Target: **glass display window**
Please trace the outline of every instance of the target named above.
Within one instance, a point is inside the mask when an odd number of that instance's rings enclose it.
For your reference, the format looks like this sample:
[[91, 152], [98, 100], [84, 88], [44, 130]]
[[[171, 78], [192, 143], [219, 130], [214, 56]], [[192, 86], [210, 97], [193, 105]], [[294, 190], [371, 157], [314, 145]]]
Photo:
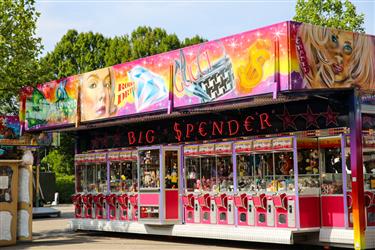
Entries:
[[108, 188], [107, 181], [107, 165], [105, 162], [101, 162], [96, 164], [96, 178], [97, 188], [97, 192], [107, 192]]
[[189, 192], [199, 191], [200, 189], [200, 181], [201, 177], [200, 172], [200, 158], [197, 156], [187, 156], [189, 157], [185, 157], [185, 169], [184, 167], [186, 182], [186, 191]]
[[325, 138], [319, 138], [318, 142], [319, 142], [320, 159], [321, 167], [321, 194], [325, 195], [336, 194], [343, 194], [343, 187], [342, 164], [341, 141], [341, 137], [327, 137]]
[[275, 187], [274, 176], [273, 157], [273, 153], [271, 152], [258, 152], [254, 154], [255, 162], [255, 180], [256, 190], [259, 191], [276, 191], [277, 187]]
[[218, 187], [216, 179], [217, 174], [216, 165], [216, 157], [214, 156], [208, 155], [210, 156], [201, 156], [200, 159], [201, 174], [201, 178], [200, 182], [198, 182], [197, 186], [198, 186], [200, 190], [209, 192], [212, 191], [218, 191]]
[[252, 191], [256, 191], [255, 178], [255, 157], [252, 152], [253, 146], [253, 141], [249, 140], [247, 141], [240, 141], [233, 144], [235, 149], [236, 157], [237, 187], [237, 191], [243, 192]]
[[187, 145], [189, 146], [184, 146], [183, 150], [184, 154], [184, 170], [183, 168], [186, 183], [185, 184], [185, 191], [188, 192], [195, 192], [200, 190], [200, 181], [201, 177], [200, 172], [200, 166], [199, 149], [198, 145]]
[[86, 166], [81, 163], [82, 164], [76, 164], [76, 192], [85, 192], [85, 188], [86, 190], [87, 193], [87, 179], [85, 175], [88, 173], [85, 170]]
[[179, 174], [178, 165], [178, 151], [174, 150], [166, 150], [164, 154], [165, 160], [165, 188], [168, 189], [178, 189], [178, 179]]
[[297, 141], [297, 153], [298, 175], [298, 180], [299, 194], [302, 195], [306, 194], [307, 195], [311, 194], [318, 195], [320, 192], [320, 182], [319, 167], [320, 163], [319, 158], [318, 138], [299, 138]]
[[159, 173], [160, 165], [160, 150], [158, 149], [151, 149], [149, 150], [141, 150], [139, 151], [140, 173], [140, 188], [143, 189], [151, 189], [160, 188], [160, 171]]
[[217, 190], [221, 192], [233, 192], [233, 171], [232, 156], [230, 155], [217, 155], [216, 158], [217, 184], [217, 188], [214, 190]]
[[237, 179], [238, 183], [237, 188], [238, 186], [238, 191], [254, 191], [256, 190], [255, 181], [255, 167], [254, 160], [255, 162], [255, 157], [253, 154], [247, 153], [236, 154], [237, 170]]
[[77, 192], [85, 192], [94, 193], [107, 192], [107, 166], [105, 162], [95, 162], [95, 155], [91, 154], [86, 157], [91, 160], [89, 160], [78, 164], [76, 168], [77, 170], [76, 174], [77, 182]]
[[137, 164], [136, 159], [131, 160], [131, 159], [120, 161], [112, 161], [110, 164], [110, 175], [111, 179], [110, 182], [111, 192], [137, 192]]
[[232, 192], [234, 191], [234, 187], [233, 182], [234, 182], [233, 173], [232, 150], [232, 144], [230, 143], [216, 143], [215, 146], [216, 165], [216, 169], [217, 177], [216, 175], [217, 182], [217, 186], [215, 189], [216, 191], [225, 192]]
[[364, 182], [364, 189], [367, 191], [371, 190], [375, 190], [375, 136], [373, 135], [367, 135], [363, 136], [363, 160]]
[[274, 152], [274, 169], [275, 177], [274, 182], [272, 187], [269, 187], [274, 189], [274, 191], [282, 192], [293, 191], [295, 190], [294, 183], [293, 157], [293, 152], [287, 151], [284, 151], [280, 152]]

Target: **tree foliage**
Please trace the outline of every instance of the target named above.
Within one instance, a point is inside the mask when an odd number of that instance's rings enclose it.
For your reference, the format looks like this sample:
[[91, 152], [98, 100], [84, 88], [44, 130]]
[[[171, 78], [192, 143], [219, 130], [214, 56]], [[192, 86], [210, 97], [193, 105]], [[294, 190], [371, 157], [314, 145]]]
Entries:
[[189, 38], [185, 38], [182, 44], [182, 47], [185, 47], [197, 44], [202, 43], [207, 41], [207, 39], [205, 39], [197, 35], [193, 36], [195, 37]]
[[363, 23], [364, 25], [364, 14], [358, 14], [355, 5], [348, 0], [297, 0], [296, 9], [296, 13], [293, 20], [300, 22], [304, 22], [322, 26], [352, 31], [357, 32], [364, 32]]
[[150, 27], [143, 26], [139, 27], [131, 33], [131, 38], [130, 38], [132, 45], [132, 59], [135, 59], [152, 55], [180, 48], [181, 47], [181, 43], [178, 38], [175, 34], [168, 34], [164, 29], [158, 28], [153, 29]]
[[79, 33], [75, 30], [69, 30], [56, 45], [52, 52], [47, 53], [47, 55], [40, 60], [41, 76], [40, 81], [42, 82], [78, 74], [105, 67], [105, 57], [107, 49], [109, 43], [109, 39], [104, 37], [102, 34], [90, 32]]
[[105, 65], [107, 66], [111, 66], [117, 64], [118, 64], [129, 61], [132, 59], [132, 55], [130, 41], [128, 35], [123, 35], [125, 36], [117, 36], [111, 39], [110, 38], [109, 44], [107, 48], [104, 60], [105, 60]]
[[0, 114], [17, 114], [16, 108], [18, 103], [16, 96], [18, 96], [19, 87], [27, 85], [32, 85], [38, 77], [37, 68], [37, 57], [40, 53], [42, 49], [41, 40], [40, 38], [35, 37], [36, 25], [36, 21], [39, 14], [34, 7], [35, 1], [31, 0], [0, 0]]
[[69, 30], [56, 45], [53, 51], [47, 53], [47, 55], [40, 59], [39, 82], [44, 82], [101, 68], [118, 64], [153, 55], [206, 41], [197, 35], [191, 38], [186, 38], [182, 43], [175, 34], [168, 34], [165, 29], [142, 26], [137, 28], [129, 35], [116, 36], [112, 38], [105, 38], [102, 34], [89, 32], [80, 33], [75, 30]]
[[72, 175], [74, 172], [74, 164], [70, 164], [72, 163], [67, 159], [66, 158], [70, 156], [63, 154], [61, 154], [60, 150], [56, 149], [55, 149], [51, 151], [41, 160], [41, 164], [47, 165], [49, 170], [53, 172], [57, 175]]

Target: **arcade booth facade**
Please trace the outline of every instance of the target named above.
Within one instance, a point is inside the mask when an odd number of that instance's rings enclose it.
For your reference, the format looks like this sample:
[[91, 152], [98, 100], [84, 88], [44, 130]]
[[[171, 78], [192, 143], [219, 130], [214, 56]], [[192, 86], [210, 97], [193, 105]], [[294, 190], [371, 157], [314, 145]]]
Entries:
[[24, 88], [21, 95], [21, 114], [24, 130], [29, 133], [52, 130], [74, 133], [77, 142], [75, 159], [76, 191], [72, 198], [75, 209], [75, 217], [70, 224], [73, 230], [92, 230], [279, 243], [286, 244], [305, 243], [347, 246], [359, 249], [375, 247], [375, 138], [374, 131], [375, 37], [293, 22], [284, 22], [278, 24], [213, 41], [42, 84], [34, 88]]

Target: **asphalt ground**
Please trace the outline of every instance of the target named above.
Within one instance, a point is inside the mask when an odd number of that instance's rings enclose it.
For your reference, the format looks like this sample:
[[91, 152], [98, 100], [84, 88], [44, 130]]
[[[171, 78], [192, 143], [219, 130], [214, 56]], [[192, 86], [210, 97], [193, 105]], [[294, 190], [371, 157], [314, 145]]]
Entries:
[[278, 249], [291, 249], [300, 250], [304, 249], [308, 250], [319, 249], [323, 248], [318, 246], [297, 245], [295, 246], [233, 241], [189, 238], [173, 237], [146, 235], [117, 233], [107, 232], [91, 232], [85, 231], [73, 232], [68, 229], [68, 222], [73, 216], [73, 205], [60, 205], [57, 209], [61, 210], [61, 217], [53, 218], [38, 218], [33, 220], [33, 240], [25, 242], [17, 242], [18, 245], [0, 248], [5, 250], [12, 249], [81, 249], [97, 249], [104, 250], [108, 249], [135, 250], [167, 250], [192, 249], [196, 250], [217, 249], [234, 249], [238, 250], [243, 249], [271, 250]]

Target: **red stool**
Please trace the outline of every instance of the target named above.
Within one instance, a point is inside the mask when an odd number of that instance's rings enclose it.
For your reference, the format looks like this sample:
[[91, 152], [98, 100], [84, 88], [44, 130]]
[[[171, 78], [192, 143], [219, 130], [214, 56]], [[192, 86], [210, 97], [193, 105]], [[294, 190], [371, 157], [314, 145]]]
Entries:
[[375, 226], [375, 192], [365, 191], [365, 204], [366, 212], [367, 226]]
[[201, 212], [201, 222], [207, 224], [211, 223], [210, 222], [210, 208], [211, 202], [210, 195], [206, 193], [207, 194], [201, 195], [198, 198], [198, 202], [200, 206]]
[[104, 200], [105, 202], [105, 196], [102, 194], [100, 193], [94, 196], [95, 212], [95, 218], [98, 219], [104, 219], [104, 209], [105, 205]]
[[263, 193], [258, 195], [254, 194], [252, 198], [254, 206], [256, 210], [256, 226], [266, 226], [267, 224], [267, 213], [266, 209], [267, 203], [266, 195]]
[[217, 208], [217, 218], [218, 224], [228, 224], [228, 214], [227, 216], [228, 210], [228, 198], [226, 194], [221, 194], [217, 196], [214, 197]]
[[128, 220], [128, 195], [126, 194], [122, 194], [117, 196], [118, 200], [119, 208], [119, 219], [122, 220]]
[[248, 225], [247, 217], [247, 213], [248, 201], [247, 196], [244, 192], [243, 194], [234, 196], [234, 203], [238, 210], [238, 225]]
[[194, 196], [193, 194], [183, 195], [182, 197], [184, 208], [185, 222], [190, 223], [194, 223]]
[[73, 194], [71, 197], [73, 205], [74, 205], [75, 209], [75, 218], [82, 218], [82, 198], [81, 194]]
[[130, 195], [129, 199], [131, 206], [131, 213], [132, 219], [133, 221], [137, 221], [138, 219], [138, 194], [133, 194], [135, 195]]
[[287, 197], [285, 193], [280, 193], [282, 194], [277, 194], [272, 197], [273, 198], [273, 202], [276, 212], [276, 223], [277, 227], [288, 227], [288, 223], [287, 220], [288, 216], [287, 205]]
[[92, 194], [86, 194], [82, 195], [82, 198], [84, 206], [84, 218], [88, 218], [92, 219], [93, 215], [92, 211], [93, 207], [93, 199]]
[[116, 218], [116, 206], [117, 198], [116, 194], [108, 194], [105, 199], [108, 206], [109, 214], [109, 219], [111, 220], [115, 220]]

